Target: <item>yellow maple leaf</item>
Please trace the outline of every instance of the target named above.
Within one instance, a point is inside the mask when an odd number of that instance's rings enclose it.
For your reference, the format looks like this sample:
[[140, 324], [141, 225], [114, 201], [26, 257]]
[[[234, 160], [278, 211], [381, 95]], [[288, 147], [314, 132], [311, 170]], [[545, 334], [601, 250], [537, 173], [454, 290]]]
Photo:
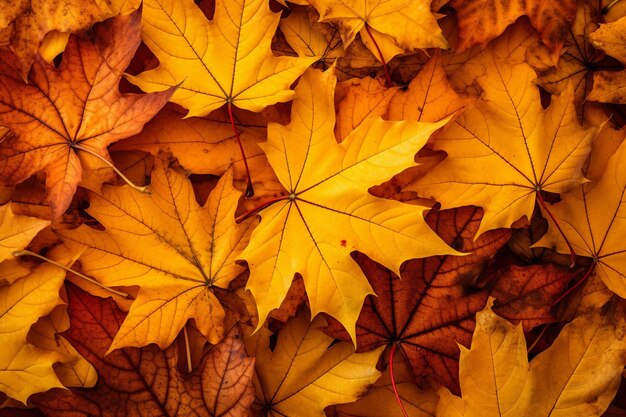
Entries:
[[283, 416], [314, 417], [325, 417], [324, 408], [329, 405], [355, 401], [381, 374], [375, 367], [384, 346], [366, 353], [356, 353], [352, 345], [344, 342], [333, 344], [334, 339], [321, 331], [327, 324], [321, 316], [311, 322], [307, 314], [301, 313], [284, 326], [279, 334], [275, 349], [270, 349], [270, 332], [265, 327], [254, 335], [245, 339], [246, 349], [249, 355], [255, 355], [255, 374], [256, 400], [252, 407], [257, 409], [258, 416], [276, 417]]
[[97, 231], [84, 225], [73, 231], [57, 231], [70, 247], [77, 245], [87, 247], [81, 258], [83, 270], [108, 286], [141, 286], [140, 291], [111, 346], [109, 351], [126, 346], [143, 346], [154, 342], [163, 348], [169, 346], [188, 320], [194, 318], [198, 329], [214, 344], [223, 338], [224, 310], [212, 291], [212, 287], [226, 288], [232, 279], [243, 272], [243, 268], [234, 262], [245, 245], [254, 222], [249, 221], [238, 226], [234, 224], [234, 214], [240, 194], [232, 186], [232, 175], [226, 174], [216, 186], [203, 208], [196, 203], [191, 184], [184, 175], [173, 169], [166, 169], [163, 162], [157, 160], [152, 176], [149, 195], [141, 194], [129, 187], [105, 187], [101, 195], [91, 194], [91, 205], [88, 212], [105, 226], [106, 231]]
[[[610, 290], [622, 297], [626, 297], [626, 248], [623, 233], [626, 227], [626, 173], [623, 168], [626, 158], [626, 144], [622, 143], [616, 153], [610, 158], [602, 176], [596, 183], [584, 184], [568, 194], [563, 196], [562, 201], [552, 206], [551, 211], [577, 254], [590, 257], [594, 260], [595, 272]], [[552, 221], [547, 235], [535, 245], [554, 248], [561, 253], [570, 252], [561, 234], [555, 228]]]
[[566, 326], [551, 346], [528, 363], [526, 344], [521, 326], [515, 326], [494, 314], [489, 304], [482, 312], [477, 313], [476, 324], [471, 349], [461, 346], [460, 367], [459, 371], [462, 399], [453, 395], [445, 388], [439, 389], [440, 401], [437, 408], [437, 416], [444, 417], [539, 417], [600, 416], [612, 400], [620, 383], [622, 370], [626, 361], [626, 340], [623, 336], [626, 329], [622, 306], [615, 300], [601, 308], [579, 317]]
[[0, 391], [17, 400], [26, 403], [27, 398], [33, 393], [42, 392], [55, 387], [63, 387], [52, 368], [53, 364], [63, 359], [59, 353], [38, 348], [27, 342], [27, 335], [32, 325], [41, 317], [49, 313], [55, 306], [64, 303], [59, 296], [59, 292], [65, 277], [65, 272], [61, 269], [49, 264], [44, 264], [39, 266], [30, 274], [17, 280], [10, 285], [0, 286], [0, 333], [2, 337], [2, 353], [0, 357]]
[[147, 92], [162, 91], [168, 87], [178, 86], [171, 100], [190, 110], [187, 116], [200, 116], [205, 115], [227, 103], [257, 112], [269, 105], [290, 100], [294, 95], [288, 86], [318, 58], [273, 57], [270, 49], [271, 39], [278, 25], [280, 16], [271, 12], [266, 0], [243, 0], [235, 4], [222, 0], [216, 1], [214, 20], [209, 21], [192, 0], [145, 0], [143, 4], [143, 21], [142, 38], [160, 62], [160, 67], [134, 76], [128, 76], [129, 80]]
[[398, 54], [412, 51], [419, 48], [447, 48], [447, 42], [440, 29], [434, 16], [430, 10], [430, 0], [344, 0], [339, 2], [326, 0], [308, 0], [320, 12], [320, 21], [329, 21], [338, 24], [343, 43], [346, 47], [353, 41], [359, 32], [366, 47], [380, 60], [380, 53], [386, 61]]
[[251, 273], [247, 286], [257, 302], [260, 326], [272, 309], [277, 308], [285, 297], [295, 274], [299, 273], [303, 276], [313, 316], [324, 311], [341, 321], [354, 339], [355, 324], [365, 297], [373, 291], [350, 253], [357, 250], [397, 272], [402, 262], [411, 258], [454, 253], [425, 223], [421, 214], [424, 208], [374, 197], [367, 192], [368, 188], [389, 178], [394, 174], [414, 164], [414, 154], [424, 145], [431, 133], [446, 123], [388, 122], [379, 118], [362, 124], [338, 145], [333, 132], [335, 121], [333, 98], [335, 82], [334, 67], [325, 72], [310, 70], [300, 80], [292, 109], [292, 123], [286, 126], [272, 123], [268, 126], [268, 141], [260, 144], [277, 176], [288, 193], [260, 212], [262, 220], [251, 236], [250, 243], [240, 257], [249, 263]]
[[509, 65], [493, 57], [485, 75], [476, 80], [484, 90], [484, 98], [469, 106], [462, 115], [444, 129], [432, 143], [434, 149], [445, 151], [448, 155], [444, 161], [408, 188], [425, 197], [431, 197], [440, 202], [444, 208], [472, 205], [483, 207], [484, 215], [478, 234], [497, 228], [507, 227], [524, 216], [531, 219], [538, 191], [563, 193], [584, 181], [581, 169], [588, 156], [597, 127], [582, 128], [577, 121], [576, 110], [573, 101], [573, 88], [568, 88], [561, 96], [553, 96], [551, 105], [546, 111], [541, 108], [538, 89], [531, 84], [536, 74], [527, 64]]

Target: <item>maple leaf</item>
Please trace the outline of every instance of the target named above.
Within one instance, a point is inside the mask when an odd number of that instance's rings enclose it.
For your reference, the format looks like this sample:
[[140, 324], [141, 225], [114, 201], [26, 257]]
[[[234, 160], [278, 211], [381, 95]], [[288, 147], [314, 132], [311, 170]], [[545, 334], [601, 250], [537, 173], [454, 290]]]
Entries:
[[270, 310], [279, 307], [296, 273], [303, 276], [313, 316], [324, 311], [338, 319], [353, 336], [355, 322], [366, 295], [372, 293], [370, 286], [349, 253], [358, 250], [397, 271], [403, 261], [414, 257], [456, 252], [441, 241], [423, 221], [421, 214], [422, 208], [374, 197], [366, 192], [368, 188], [413, 164], [413, 155], [426, 141], [432, 132], [445, 123], [389, 122], [378, 119], [362, 125], [338, 145], [333, 133], [335, 118], [333, 100], [335, 75], [332, 69], [324, 73], [314, 70], [307, 72], [300, 81], [292, 108], [292, 123], [286, 126], [270, 123], [268, 127], [268, 141], [260, 144], [277, 176], [289, 194], [260, 212], [262, 220], [251, 236], [250, 243], [240, 256], [248, 262], [251, 271], [247, 287], [253, 294], [258, 307], [259, 325], [263, 323]]
[[171, 100], [189, 110], [188, 116], [203, 116], [227, 103], [245, 109], [257, 112], [274, 103], [291, 100], [294, 92], [288, 87], [316, 58], [273, 57], [270, 49], [271, 39], [277, 28], [280, 16], [271, 12], [266, 0], [244, 0], [235, 4], [220, 0], [216, 1], [214, 18], [210, 22], [192, 0], [177, 1], [167, 0], [148, 0], [143, 2], [143, 21], [142, 38], [159, 60], [161, 66], [134, 76], [128, 76], [129, 80], [145, 91], [162, 91], [165, 87], [178, 86]]
[[[594, 32], [589, 36], [594, 46], [603, 50], [620, 61], [622, 65], [626, 65], [626, 16], [614, 22], [601, 25], [599, 29]], [[617, 72], [600, 71], [594, 75], [594, 86], [587, 99], [597, 101], [622, 104], [626, 103], [626, 71], [622, 70]]]
[[485, 75], [476, 79], [485, 92], [484, 98], [467, 107], [463, 114], [441, 132], [432, 143], [433, 149], [445, 151], [448, 155], [444, 161], [409, 187], [421, 196], [434, 198], [445, 208], [473, 205], [484, 207], [484, 217], [477, 235], [499, 227], [507, 227], [524, 216], [530, 219], [534, 209], [537, 196], [540, 191], [563, 193], [584, 181], [581, 169], [588, 156], [597, 127], [584, 128], [578, 124], [571, 86], [561, 96], [554, 96], [548, 110], [542, 110], [538, 90], [531, 85], [536, 73], [526, 64], [510, 66], [494, 58]]
[[190, 182], [180, 173], [173, 169], [167, 169], [164, 162], [157, 160], [152, 175], [150, 195], [141, 194], [127, 186], [120, 187], [106, 186], [101, 195], [91, 194], [89, 213], [105, 226], [105, 231], [97, 231], [84, 225], [74, 231], [57, 231], [68, 245], [87, 247], [80, 258], [83, 270], [108, 286], [124, 286], [139, 285], [141, 289], [129, 313], [116, 336], [110, 350], [125, 346], [144, 346], [153, 342], [164, 348], [170, 345], [189, 318], [194, 318], [199, 330], [214, 344], [223, 338], [224, 309], [213, 293], [213, 287], [227, 288], [230, 281], [243, 272], [243, 268], [234, 262], [247, 242], [254, 220], [235, 226], [234, 214], [240, 194], [232, 186], [232, 175], [225, 175], [216, 186], [204, 207], [197, 205]]
[[[472, 253], [464, 257], [436, 256], [407, 262], [401, 270], [402, 279], [363, 256], [357, 258], [378, 297], [368, 297], [356, 325], [358, 352], [367, 351], [382, 345], [396, 344], [411, 366], [418, 382], [422, 383], [426, 376], [432, 375], [450, 389], [457, 391], [458, 343], [468, 345], [474, 324], [474, 314], [484, 307], [489, 295], [497, 297], [497, 308], [504, 311], [508, 318], [524, 321], [524, 328], [529, 330], [536, 325], [554, 321], [549, 312], [552, 300], [565, 288], [564, 273], [548, 267], [513, 268], [495, 273], [490, 282], [480, 290], [471, 288], [479, 277], [486, 261], [505, 244], [511, 233], [506, 230], [494, 230], [475, 238], [481, 217], [481, 210], [472, 206], [459, 209], [429, 212], [425, 219], [445, 241], [458, 249]], [[332, 321], [329, 330], [331, 335], [346, 340], [345, 331]]]
[[5, 184], [17, 184], [39, 171], [45, 172], [48, 197], [54, 219], [59, 217], [68, 207], [82, 176], [83, 166], [88, 168], [100, 163], [93, 155], [104, 159], [108, 157], [106, 146], [116, 141], [136, 133], [165, 104], [171, 92], [146, 95], [122, 95], [118, 89], [118, 82], [139, 43], [140, 15], [134, 14], [113, 19], [95, 28], [96, 44], [71, 36], [59, 69], [36, 58], [27, 84], [13, 75], [13, 56], [3, 51], [0, 56], [0, 123], [12, 129], [17, 137], [13, 140], [5, 140], [0, 145], [0, 176]]
[[194, 415], [200, 417], [235, 417], [244, 416], [254, 397], [252, 379], [254, 359], [246, 357], [243, 344], [236, 330], [231, 331], [222, 341], [203, 356], [198, 368], [188, 375], [182, 375], [177, 367], [178, 350], [175, 344], [163, 352], [154, 345], [142, 348], [127, 348], [114, 351], [105, 356], [109, 345], [124, 319], [124, 314], [111, 299], [103, 300], [90, 295], [71, 284], [67, 286], [70, 321], [71, 327], [63, 334], [81, 354], [94, 365], [100, 377], [94, 389], [53, 390], [31, 398], [32, 403], [51, 417], [85, 417], [89, 416], [124, 417], [154, 416], [183, 417]]
[[3, 339], [2, 350], [0, 357], [0, 391], [17, 400], [24, 403], [31, 394], [45, 391], [54, 387], [63, 387], [51, 366], [63, 359], [57, 352], [41, 349], [27, 342], [27, 335], [31, 326], [36, 323], [39, 318], [48, 314], [56, 306], [63, 302], [59, 296], [59, 292], [65, 277], [64, 271], [52, 265], [45, 264], [37, 267], [28, 275], [17, 280], [9, 285], [0, 286], [0, 333]]
[[[622, 297], [626, 297], [626, 252], [622, 232], [626, 226], [624, 215], [626, 208], [626, 175], [621, 167], [626, 159], [626, 145], [622, 144], [617, 151], [609, 160], [603, 175], [596, 183], [585, 184], [564, 196], [562, 201], [552, 206], [551, 211], [577, 254], [591, 257], [594, 262], [594, 272], [599, 276], [609, 289]], [[547, 234], [536, 246], [553, 247], [560, 252], [569, 251], [563, 238], [554, 228], [552, 221]]]
[[526, 345], [522, 330], [495, 315], [488, 306], [477, 315], [477, 323], [470, 351], [462, 347], [460, 373], [462, 398], [454, 397], [444, 388], [439, 391], [440, 399], [437, 410], [437, 416], [455, 417], [459, 416], [512, 417], [535, 416], [539, 417], [583, 415], [592, 417], [601, 415], [608, 406], [618, 388], [623, 367], [626, 362], [626, 340], [617, 334], [623, 335], [626, 328], [622, 310], [614, 301], [603, 308], [576, 319], [565, 327], [551, 347], [537, 356], [528, 365]]
[[329, 405], [355, 401], [363, 391], [379, 377], [380, 373], [375, 366], [382, 349], [360, 354], [354, 352], [354, 347], [348, 342], [333, 344], [333, 339], [320, 330], [327, 325], [321, 316], [311, 322], [309, 314], [301, 313], [286, 324], [279, 333], [275, 349], [270, 350], [269, 345], [270, 332], [265, 328], [245, 340], [247, 353], [256, 356], [255, 373], [256, 400], [253, 406], [259, 416], [274, 416], [325, 417], [324, 408]]
[[528, 16], [532, 24], [539, 32], [543, 41], [550, 49], [555, 57], [559, 56], [564, 40], [568, 33], [570, 24], [574, 21], [578, 3], [574, 0], [566, 0], [562, 1], [554, 0], [543, 1], [523, 0], [517, 0], [505, 3], [494, 0], [482, 0], [469, 2], [462, 0], [452, 0], [451, 5], [457, 12], [460, 42], [458, 49], [462, 51], [477, 45], [484, 46], [498, 36], [521, 16]]
[[325, 0], [308, 0], [320, 12], [320, 21], [329, 21], [338, 25], [342, 40], [346, 47], [355, 40], [356, 35], [360, 33], [362, 41], [377, 58], [381, 59], [381, 54], [386, 62], [399, 53], [408, 52], [420, 48], [447, 48], [447, 43], [430, 9], [430, 0], [416, 0], [412, 1], [402, 0], [344, 0], [340, 2], [336, 2]]

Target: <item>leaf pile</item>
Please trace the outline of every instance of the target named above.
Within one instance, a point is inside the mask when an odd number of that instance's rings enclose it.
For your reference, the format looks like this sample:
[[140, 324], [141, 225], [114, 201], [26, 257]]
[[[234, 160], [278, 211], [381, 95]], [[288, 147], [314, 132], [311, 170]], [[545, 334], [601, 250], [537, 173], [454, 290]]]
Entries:
[[619, 1], [369, 0], [198, 0], [43, 2], [23, 0], [0, 7], [0, 229], [0, 416], [104, 417], [185, 416], [401, 417], [414, 416], [626, 416], [624, 373], [626, 362], [626, 171], [626, 68], [626, 6]]

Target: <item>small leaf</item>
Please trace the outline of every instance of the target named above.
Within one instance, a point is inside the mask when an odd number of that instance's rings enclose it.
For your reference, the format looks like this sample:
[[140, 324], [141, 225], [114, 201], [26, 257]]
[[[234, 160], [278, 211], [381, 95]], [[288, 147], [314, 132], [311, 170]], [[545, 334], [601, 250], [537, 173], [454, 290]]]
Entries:
[[276, 417], [282, 416], [315, 417], [324, 417], [324, 408], [329, 405], [355, 401], [380, 375], [375, 366], [382, 349], [362, 354], [355, 353], [352, 345], [348, 343], [331, 344], [334, 340], [320, 331], [326, 324], [320, 316], [311, 322], [308, 314], [301, 314], [289, 321], [279, 334], [276, 348], [272, 351], [269, 346], [269, 332], [265, 327], [246, 341], [247, 351], [256, 356], [256, 375], [255, 382], [257, 399], [254, 406], [259, 416]]

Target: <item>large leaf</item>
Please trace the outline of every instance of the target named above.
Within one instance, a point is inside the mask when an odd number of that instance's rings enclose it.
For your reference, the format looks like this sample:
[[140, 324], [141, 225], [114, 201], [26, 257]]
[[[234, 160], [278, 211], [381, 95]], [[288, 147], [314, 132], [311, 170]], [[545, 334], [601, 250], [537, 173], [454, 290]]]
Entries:
[[133, 14], [113, 19], [95, 28], [96, 43], [72, 36], [58, 68], [37, 58], [26, 83], [14, 73], [14, 56], [5, 51], [0, 54], [0, 123], [12, 129], [17, 137], [0, 142], [0, 182], [13, 185], [22, 182], [38, 171], [46, 173], [46, 186], [53, 217], [59, 217], [68, 207], [83, 173], [83, 167], [100, 167], [102, 163], [83, 149], [108, 159], [107, 145], [139, 132], [145, 123], [165, 104], [171, 92], [146, 95], [120, 94], [118, 87], [119, 80], [139, 44], [140, 14]]
[[566, 326], [552, 346], [528, 363], [525, 339], [520, 326], [516, 327], [494, 314], [489, 307], [477, 315], [477, 324], [470, 351], [462, 347], [460, 375], [463, 398], [452, 396], [445, 388], [439, 391], [441, 396], [436, 416], [447, 417], [465, 416], [498, 417], [539, 417], [600, 416], [608, 406], [618, 388], [623, 367], [626, 362], [626, 325], [623, 314], [623, 309], [615, 302], [576, 319]]
[[493, 57], [484, 75], [476, 80], [485, 91], [484, 98], [467, 108], [463, 114], [439, 134], [433, 144], [435, 149], [444, 151], [449, 155], [444, 161], [410, 187], [423, 196], [435, 198], [445, 208], [472, 205], [483, 207], [485, 213], [478, 235], [488, 230], [509, 226], [524, 216], [530, 219], [534, 210], [537, 192], [542, 191], [557, 193], [566, 192], [584, 181], [581, 169], [587, 158], [597, 127], [583, 128], [577, 121], [576, 110], [573, 104], [573, 90], [569, 87], [561, 96], [554, 96], [548, 110], [542, 110], [538, 90], [531, 84], [536, 75], [527, 64], [510, 65]]
[[249, 263], [251, 274], [247, 285], [256, 299], [261, 325], [271, 310], [278, 307], [284, 298], [296, 272], [303, 276], [313, 315], [326, 312], [338, 319], [354, 336], [354, 325], [366, 295], [372, 293], [371, 287], [349, 254], [357, 249], [397, 272], [402, 262], [411, 258], [456, 252], [441, 241], [424, 222], [421, 213], [423, 208], [373, 197], [367, 192], [368, 188], [387, 179], [401, 170], [414, 164], [413, 157], [432, 133], [444, 123], [388, 122], [378, 119], [361, 125], [338, 145], [333, 133], [335, 121], [333, 98], [335, 75], [332, 69], [324, 73], [312, 70], [304, 75], [297, 88], [297, 95], [292, 108], [292, 123], [286, 126], [269, 124], [269, 140], [261, 145], [277, 176], [289, 194], [260, 212], [262, 221], [253, 233], [249, 245], [240, 256]]
[[144, 346], [153, 342], [164, 348], [170, 345], [189, 318], [194, 318], [199, 330], [215, 344], [223, 337], [224, 310], [214, 294], [213, 287], [227, 288], [231, 280], [244, 271], [242, 267], [234, 263], [246, 243], [254, 222], [249, 221], [239, 225], [234, 224], [234, 213], [240, 193], [232, 188], [232, 175], [225, 175], [213, 191], [204, 207], [197, 205], [190, 182], [180, 173], [158, 160], [151, 179], [150, 195], [139, 193], [129, 187], [105, 187], [101, 195], [92, 194], [89, 212], [106, 227], [106, 231], [98, 231], [84, 225], [74, 231], [58, 231], [69, 245], [87, 247], [81, 256], [83, 270], [109, 286], [126, 286], [139, 285], [141, 289], [128, 315], [112, 343], [111, 350], [125, 346]]
[[132, 348], [116, 350], [105, 356], [113, 335], [117, 332], [125, 316], [111, 299], [103, 300], [92, 296], [73, 285], [68, 285], [67, 289], [69, 302], [70, 328], [64, 335], [83, 356], [93, 363], [100, 377], [94, 389], [53, 390], [33, 398], [33, 403], [51, 417], [185, 417], [189, 416], [208, 417], [244, 417], [254, 397], [252, 379], [254, 360], [246, 356], [240, 337], [235, 330], [231, 331], [222, 342], [204, 354], [198, 368], [188, 375], [182, 375], [177, 367], [178, 350], [175, 345], [162, 352], [154, 345], [140, 349]]
[[160, 67], [128, 78], [145, 91], [161, 91], [168, 87], [178, 86], [171, 100], [190, 110], [187, 116], [203, 116], [227, 103], [247, 110], [258, 111], [269, 105], [290, 100], [294, 96], [289, 86], [316, 58], [273, 57], [270, 49], [271, 39], [278, 25], [280, 16], [271, 12], [267, 0], [216, 1], [214, 20], [209, 21], [192, 0], [148, 0], [143, 2], [143, 21], [142, 38], [160, 61]]
[[[469, 345], [474, 324], [474, 315], [484, 307], [490, 294], [497, 298], [497, 309], [513, 320], [522, 321], [527, 331], [536, 325], [555, 321], [549, 312], [552, 301], [564, 288], [568, 274], [547, 266], [516, 267], [506, 268], [490, 276], [491, 280], [479, 289], [477, 283], [488, 260], [505, 244], [510, 234], [505, 230], [490, 231], [476, 238], [476, 234], [481, 218], [481, 211], [473, 206], [439, 212], [431, 211], [426, 220], [451, 246], [471, 253], [465, 257], [437, 256], [407, 262], [401, 270], [402, 279], [363, 256], [357, 258], [378, 296], [368, 297], [357, 322], [357, 351], [367, 351], [385, 345], [397, 344], [399, 350], [408, 361], [418, 382], [423, 383], [426, 377], [433, 377], [454, 391], [458, 391], [457, 372], [459, 351], [457, 344]], [[346, 335], [334, 322], [329, 329], [332, 335], [346, 339]]]

